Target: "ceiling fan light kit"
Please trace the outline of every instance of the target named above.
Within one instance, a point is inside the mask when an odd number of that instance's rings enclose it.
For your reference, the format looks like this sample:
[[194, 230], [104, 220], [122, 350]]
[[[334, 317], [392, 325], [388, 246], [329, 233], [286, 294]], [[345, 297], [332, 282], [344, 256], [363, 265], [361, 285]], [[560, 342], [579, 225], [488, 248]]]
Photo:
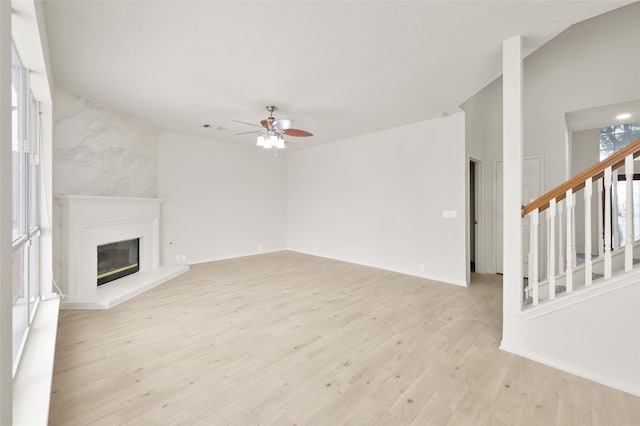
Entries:
[[275, 131], [271, 132], [267, 130], [261, 130], [257, 138], [257, 146], [260, 146], [266, 149], [274, 148], [277, 149], [285, 149], [285, 143], [282, 135], [276, 132]]
[[[287, 119], [275, 119], [272, 114], [278, 107], [269, 105], [265, 107], [269, 113], [269, 117], [260, 121], [261, 128], [257, 131], [258, 135], [256, 145], [268, 149], [274, 149], [274, 153], [279, 149], [285, 149], [284, 135], [299, 137], [304, 137], [313, 136], [313, 134], [307, 131], [298, 129], [293, 129], [293, 120]], [[250, 125], [254, 125], [253, 124], [237, 120], [233, 120], [239, 123]]]

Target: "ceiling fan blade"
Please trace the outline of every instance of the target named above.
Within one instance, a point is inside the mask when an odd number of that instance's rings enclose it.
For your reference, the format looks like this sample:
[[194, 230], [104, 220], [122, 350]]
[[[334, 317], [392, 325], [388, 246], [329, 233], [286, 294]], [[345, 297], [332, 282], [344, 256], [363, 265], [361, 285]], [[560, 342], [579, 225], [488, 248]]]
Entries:
[[278, 119], [273, 122], [273, 126], [278, 128], [282, 130], [286, 130], [291, 128], [293, 125], [293, 120], [287, 119]]
[[254, 130], [256, 131], [249, 131], [237, 133], [234, 135], [239, 135], [254, 134], [259, 133], [259, 130]]
[[232, 121], [243, 124], [255, 127], [261, 127], [257, 125], [258, 124], [246, 122], [238, 120], [232, 120]]
[[304, 137], [313, 136], [313, 134], [309, 132], [303, 130], [297, 129], [287, 129], [282, 131], [285, 135], [297, 137]]

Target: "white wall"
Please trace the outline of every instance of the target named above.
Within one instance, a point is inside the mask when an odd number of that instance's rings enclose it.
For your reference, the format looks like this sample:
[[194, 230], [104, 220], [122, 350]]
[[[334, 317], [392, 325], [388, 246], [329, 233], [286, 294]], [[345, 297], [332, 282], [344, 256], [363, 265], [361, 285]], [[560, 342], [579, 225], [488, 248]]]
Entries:
[[[287, 248], [294, 250], [462, 285], [466, 284], [465, 219], [465, 179], [464, 112], [446, 118], [425, 121], [308, 149], [289, 152], [287, 162]], [[443, 219], [442, 210], [455, 210], [459, 216], [455, 219]], [[418, 267], [424, 265], [423, 273]]]
[[476, 231], [479, 235], [476, 256], [481, 253], [480, 262], [476, 261], [476, 271], [480, 273], [496, 273], [496, 221], [495, 190], [496, 162], [502, 158], [502, 78], [498, 78], [460, 106], [465, 112], [465, 140], [467, 157], [481, 161], [482, 165], [480, 180], [482, 185], [480, 189], [481, 200], [477, 205], [480, 214]]
[[[599, 142], [600, 133], [599, 129], [585, 130], [572, 132], [570, 141], [571, 145], [571, 159], [570, 157], [571, 170], [570, 175], [575, 176], [590, 167], [599, 162], [600, 149]], [[585, 210], [584, 195], [584, 190], [576, 194], [575, 217], [576, 241], [576, 248], [578, 252], [584, 252], [585, 236], [584, 228], [585, 226], [584, 214]], [[598, 225], [597, 221], [598, 213], [597, 189], [594, 187], [593, 192], [596, 196], [592, 198], [591, 209], [591, 240], [592, 254], [598, 255]]]
[[160, 198], [166, 199], [161, 210], [161, 258], [163, 264], [176, 264], [176, 255], [187, 254], [187, 263], [193, 263], [284, 249], [285, 245], [286, 201], [285, 154], [274, 157], [272, 152], [248, 146], [161, 132], [158, 145], [158, 185]]
[[55, 94], [54, 121], [54, 165], [53, 173], [55, 194], [122, 196], [127, 197], [155, 197], [157, 193], [157, 131], [152, 127], [131, 116], [111, 109], [96, 102], [56, 89]]
[[600, 129], [592, 129], [588, 130], [576, 131], [571, 133], [571, 157], [570, 161], [571, 167], [570, 175], [575, 176], [600, 161]]
[[574, 25], [525, 59], [524, 107], [525, 113], [525, 156], [543, 155], [545, 159], [545, 187], [547, 191], [563, 182], [567, 178], [566, 137], [565, 113], [640, 99], [640, 83], [637, 70], [640, 66], [640, 55], [629, 53], [636, 51], [640, 34], [640, 2]]
[[632, 283], [627, 286], [530, 320], [521, 315], [517, 324], [517, 332], [513, 334], [508, 342], [503, 342], [502, 348], [529, 358], [622, 390], [640, 396], [640, 285], [637, 281], [637, 276], [628, 277]]

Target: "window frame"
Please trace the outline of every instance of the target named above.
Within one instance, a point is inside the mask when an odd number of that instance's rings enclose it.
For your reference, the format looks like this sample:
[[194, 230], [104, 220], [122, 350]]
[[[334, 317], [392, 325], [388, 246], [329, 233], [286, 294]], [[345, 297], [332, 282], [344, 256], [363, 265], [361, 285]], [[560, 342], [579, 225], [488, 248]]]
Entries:
[[[12, 42], [12, 96], [16, 93], [15, 114], [12, 118], [12, 173], [13, 188], [12, 203], [12, 220], [14, 224], [12, 234], [12, 247], [13, 259], [21, 257], [21, 272], [13, 282], [12, 308], [14, 321], [13, 332], [13, 374], [15, 375], [30, 328], [39, 304], [40, 288], [40, 255], [38, 251], [40, 246], [39, 201], [39, 175], [40, 171], [38, 158], [40, 137], [39, 130], [40, 126], [39, 103], [35, 98], [30, 86], [30, 73], [23, 65], [16, 46]], [[14, 269], [20, 265], [14, 264]], [[12, 108], [14, 103], [12, 98]]]

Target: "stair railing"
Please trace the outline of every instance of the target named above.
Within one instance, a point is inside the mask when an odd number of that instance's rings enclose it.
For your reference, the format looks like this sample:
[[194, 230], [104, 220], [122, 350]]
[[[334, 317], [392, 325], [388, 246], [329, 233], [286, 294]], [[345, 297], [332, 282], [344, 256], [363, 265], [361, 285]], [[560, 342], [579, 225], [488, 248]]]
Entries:
[[[556, 299], [558, 282], [563, 281], [565, 294], [571, 294], [578, 285], [589, 286], [593, 284], [594, 271], [606, 281], [616, 272], [629, 271], [633, 268], [634, 228], [633, 193], [634, 159], [640, 155], [640, 138], [627, 146], [528, 204], [522, 208], [522, 217], [529, 220], [528, 284], [523, 297], [523, 304], [529, 301], [535, 306], [544, 301]], [[575, 219], [576, 193], [582, 190], [584, 197], [584, 265], [577, 265]], [[626, 205], [624, 213], [624, 257], [620, 252], [617, 219], [617, 196], [618, 170], [624, 166], [624, 170], [620, 178], [626, 180]], [[597, 258], [592, 257], [592, 208], [593, 198], [597, 199]], [[540, 220], [543, 213], [546, 227], [545, 239], [546, 249], [540, 250]], [[540, 281], [541, 265], [545, 266], [546, 280]], [[539, 261], [542, 256], [546, 256], [545, 263]], [[594, 195], [594, 185], [598, 191]]]

